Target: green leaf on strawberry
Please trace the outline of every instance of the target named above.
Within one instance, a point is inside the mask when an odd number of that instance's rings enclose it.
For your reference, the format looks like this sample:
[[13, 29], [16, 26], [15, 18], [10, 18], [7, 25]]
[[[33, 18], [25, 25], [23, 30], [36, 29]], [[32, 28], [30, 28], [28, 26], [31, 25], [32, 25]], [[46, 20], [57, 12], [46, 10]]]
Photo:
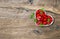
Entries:
[[37, 19], [34, 19], [34, 22], [37, 22]]
[[47, 21], [50, 22], [50, 21], [49, 17]]
[[44, 8], [42, 8], [40, 9], [44, 11]]
[[30, 17], [32, 20], [34, 17], [34, 13], [32, 13]]
[[43, 27], [43, 24], [41, 22], [40, 27]]

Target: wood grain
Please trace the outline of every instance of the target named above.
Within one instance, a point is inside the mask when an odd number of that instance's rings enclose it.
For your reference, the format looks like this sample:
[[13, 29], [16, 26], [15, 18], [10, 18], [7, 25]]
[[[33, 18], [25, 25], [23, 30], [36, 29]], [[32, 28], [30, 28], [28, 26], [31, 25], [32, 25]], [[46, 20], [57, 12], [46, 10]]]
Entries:
[[[51, 38], [52, 39], [54, 38], [52, 36], [55, 36], [57, 34], [58, 34], [56, 31], [53, 31], [53, 32], [50, 31], [45, 33], [43, 32], [44, 34], [41, 35], [36, 34], [32, 31], [35, 30], [37, 28], [36, 25], [34, 24], [34, 21], [28, 17], [30, 17], [30, 15], [32, 12], [35, 12], [37, 9], [40, 9], [42, 7], [42, 5], [40, 6], [40, 4], [38, 3], [38, 1], [35, 0], [35, 1], [33, 2], [33, 5], [31, 5], [29, 4], [28, 0], [25, 1], [25, 0], [0, 0], [0, 39], [47, 39], [48, 37], [49, 39]], [[54, 25], [51, 26], [55, 26], [55, 23], [56, 25], [60, 23], [60, 15], [59, 14], [60, 14], [60, 12], [57, 12], [53, 10], [53, 6], [50, 5], [49, 7], [48, 6], [46, 7], [46, 5], [44, 6], [43, 7], [45, 7], [46, 10], [48, 15], [49, 14], [52, 15], [55, 19]], [[47, 28], [43, 28], [43, 31], [45, 31]], [[55, 6], [54, 9], [56, 9]], [[46, 2], [48, 1], [49, 2], [50, 0], [49, 1], [48, 0]], [[50, 2], [49, 4], [51, 4]], [[58, 8], [57, 10], [59, 10]], [[60, 31], [57, 31], [60, 32]], [[43, 2], [42, 0], [41, 0]], [[27, 4], [25, 5], [25, 4]], [[36, 3], [35, 3], [36, 2]], [[51, 7], [51, 8], [50, 7]], [[56, 32], [56, 33], [55, 33]], [[60, 36], [60, 35], [59, 36]]]

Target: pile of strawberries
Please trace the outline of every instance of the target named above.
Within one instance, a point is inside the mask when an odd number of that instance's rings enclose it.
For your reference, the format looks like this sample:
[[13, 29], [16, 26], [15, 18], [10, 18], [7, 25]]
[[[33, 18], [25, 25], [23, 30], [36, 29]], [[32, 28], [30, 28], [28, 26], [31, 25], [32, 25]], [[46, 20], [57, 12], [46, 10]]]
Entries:
[[52, 17], [46, 14], [46, 12], [40, 9], [36, 11], [36, 20], [37, 20], [36, 24], [39, 25], [47, 25], [51, 23], [52, 21]]

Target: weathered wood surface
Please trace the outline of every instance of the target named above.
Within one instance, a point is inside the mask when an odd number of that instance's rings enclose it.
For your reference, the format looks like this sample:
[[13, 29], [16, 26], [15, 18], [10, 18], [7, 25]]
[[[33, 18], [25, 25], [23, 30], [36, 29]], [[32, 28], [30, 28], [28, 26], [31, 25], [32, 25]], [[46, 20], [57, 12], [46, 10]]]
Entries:
[[21, 7], [31, 9], [36, 9], [34, 10], [39, 9], [42, 7], [43, 7], [47, 10], [54, 12], [57, 12], [55, 13], [60, 14], [60, 0], [33, 0], [33, 4], [31, 5], [30, 6], [29, 0], [0, 0], [0, 7], [8, 7], [13, 8], [17, 7], [20, 8]]
[[[55, 34], [59, 33], [60, 35], [60, 31], [55, 32], [57, 31], [50, 32], [52, 31], [48, 32], [45, 32], [47, 33], [42, 35], [38, 35], [34, 33], [33, 34], [33, 30], [37, 28], [36, 27], [33, 21], [34, 20], [32, 20], [29, 18], [31, 13], [34, 12], [35, 12], [36, 9], [40, 9], [36, 6], [37, 7], [33, 6], [28, 5], [30, 4], [25, 5], [24, 2], [25, 4], [27, 0], [25, 1], [19, 0], [0, 0], [0, 39], [48, 39], [46, 38], [51, 39], [49, 38], [54, 39], [52, 38], [56, 35]], [[53, 10], [52, 12], [50, 11], [54, 8], [51, 7], [51, 10], [47, 10], [47, 14], [51, 14], [55, 19], [55, 23], [54, 24], [60, 24], [60, 15], [55, 12], [53, 14]], [[50, 9], [48, 7], [45, 9]], [[19, 2], [21, 1], [21, 3]], [[59, 37], [58, 39], [60, 39]], [[56, 25], [54, 25], [54, 26], [55, 26]]]

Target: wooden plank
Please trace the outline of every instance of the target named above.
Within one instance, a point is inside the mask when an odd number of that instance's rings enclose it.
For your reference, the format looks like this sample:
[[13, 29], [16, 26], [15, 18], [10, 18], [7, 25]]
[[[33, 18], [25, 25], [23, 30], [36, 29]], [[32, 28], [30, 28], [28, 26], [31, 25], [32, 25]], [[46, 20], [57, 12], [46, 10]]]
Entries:
[[[0, 0], [0, 8], [2, 8], [2, 7], [20, 8], [21, 6], [22, 8], [26, 8], [27, 9], [28, 8], [28, 9], [34, 9], [36, 10], [42, 8], [42, 7], [44, 8], [47, 10], [57, 13], [57, 14], [60, 14], [60, 8], [59, 7], [60, 5], [59, 5], [59, 0], [58, 0], [58, 4], [56, 4], [56, 1], [52, 0], [52, 1], [48, 0], [44, 2], [44, 0], [43, 1], [41, 0], [39, 1], [34, 0], [35, 2], [33, 2], [33, 4], [31, 5], [29, 4], [28, 0], [25, 1], [24, 0], [6, 0], [5, 2], [4, 0]], [[35, 6], [34, 3], [36, 2], [37, 3], [39, 2], [40, 4], [36, 4]], [[55, 2], [55, 5], [54, 5]], [[20, 2], [22, 2], [20, 3]], [[25, 3], [25, 2], [27, 2]], [[48, 3], [50, 3], [48, 4]], [[55, 6], [55, 5], [57, 5]], [[26, 3], [27, 3], [27, 4]], [[44, 6], [43, 6], [44, 5]]]

